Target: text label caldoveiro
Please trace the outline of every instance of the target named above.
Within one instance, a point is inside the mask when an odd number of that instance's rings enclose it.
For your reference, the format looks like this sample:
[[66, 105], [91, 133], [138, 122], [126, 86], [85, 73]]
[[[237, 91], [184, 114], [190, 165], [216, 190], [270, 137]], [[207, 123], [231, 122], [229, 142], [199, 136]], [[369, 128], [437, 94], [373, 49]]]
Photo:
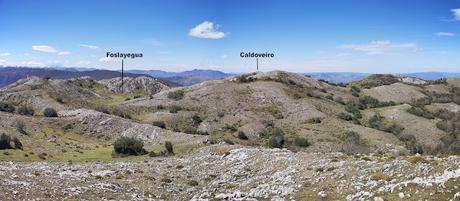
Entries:
[[240, 57], [245, 58], [272, 58], [276, 55], [273, 53], [266, 52], [264, 53], [247, 52], [241, 52], [240, 55]]
[[131, 59], [138, 58], [142, 58], [143, 56], [143, 54], [141, 53], [124, 53], [116, 52], [118, 53], [107, 52], [106, 55], [106, 57], [117, 58], [124, 58], [122, 59], [131, 58]]

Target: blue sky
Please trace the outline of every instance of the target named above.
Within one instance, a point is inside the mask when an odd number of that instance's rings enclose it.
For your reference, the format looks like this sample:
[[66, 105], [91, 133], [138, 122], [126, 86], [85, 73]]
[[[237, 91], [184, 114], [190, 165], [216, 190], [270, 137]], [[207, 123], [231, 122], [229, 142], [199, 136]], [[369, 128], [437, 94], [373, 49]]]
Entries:
[[149, 1], [135, 0], [131, 1], [81, 0], [69, 1], [47, 0], [0, 0], [0, 66], [33, 66], [90, 67], [110, 69], [119, 69], [120, 60], [104, 58], [107, 52], [123, 52], [144, 53], [144, 58], [125, 60], [126, 69], [156, 69], [170, 71], [180, 71], [198, 68], [214, 69], [230, 72], [249, 72], [255, 70], [255, 59], [240, 58], [240, 52], [270, 52], [275, 54], [275, 58], [259, 60], [261, 71], [284, 70], [296, 72], [366, 72], [375, 73], [390, 72], [394, 73], [432, 71], [460, 72], [460, 0], [292, 0], [288, 1], [274, 0], [257, 1], [239, 0], [180, 0]]

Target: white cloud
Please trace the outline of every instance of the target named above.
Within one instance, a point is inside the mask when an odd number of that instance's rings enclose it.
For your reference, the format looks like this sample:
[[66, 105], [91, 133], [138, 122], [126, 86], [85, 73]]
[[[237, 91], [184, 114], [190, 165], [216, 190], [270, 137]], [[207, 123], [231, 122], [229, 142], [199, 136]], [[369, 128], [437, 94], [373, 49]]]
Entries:
[[20, 63], [24, 66], [35, 67], [40, 67], [44, 66], [41, 62], [33, 61], [24, 61]]
[[454, 16], [454, 20], [460, 21], [460, 8], [456, 8], [458, 9], [451, 9], [451, 11]]
[[97, 49], [100, 47], [93, 45], [81, 44], [78, 46], [85, 48], [93, 49]]
[[417, 46], [415, 43], [392, 43], [391, 41], [387, 40], [378, 40], [376, 41], [371, 41], [370, 43], [364, 44], [347, 44], [339, 46], [339, 48], [347, 49], [351, 49], [351, 50], [364, 52], [368, 54], [382, 54], [391, 49], [401, 49], [408, 48], [416, 50]]
[[225, 54], [220, 56], [221, 59], [225, 59], [228, 58], [228, 55]]
[[99, 59], [99, 61], [104, 62], [110, 62], [116, 60], [111, 57], [103, 57]]
[[50, 53], [54, 53], [58, 51], [54, 48], [50, 46], [44, 45], [35, 45], [31, 47], [33, 48], [31, 49], [38, 51]]
[[434, 34], [437, 36], [455, 36], [456, 34], [455, 33], [447, 32], [438, 32]]
[[61, 52], [59, 52], [58, 55], [69, 55], [70, 53], [71, 52], [63, 51]]
[[219, 39], [223, 38], [228, 34], [223, 32], [217, 31], [217, 30], [219, 26], [218, 25], [214, 26], [214, 23], [209, 21], [205, 21], [191, 29], [188, 35], [193, 37], [211, 39]]
[[10, 53], [6, 52], [2, 53], [0, 53], [0, 56], [7, 56], [12, 55]]
[[91, 62], [86, 60], [82, 60], [78, 62], [78, 65], [81, 66], [87, 66], [91, 64]]

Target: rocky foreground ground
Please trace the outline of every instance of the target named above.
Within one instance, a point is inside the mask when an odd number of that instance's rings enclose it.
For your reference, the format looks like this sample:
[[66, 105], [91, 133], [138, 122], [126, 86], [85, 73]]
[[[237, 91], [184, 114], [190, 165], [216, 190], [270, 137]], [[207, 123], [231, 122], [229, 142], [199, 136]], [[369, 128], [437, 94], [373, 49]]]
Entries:
[[52, 163], [40, 162], [30, 163], [0, 162], [0, 188], [2, 192], [2, 200], [174, 200], [376, 200], [460, 200], [460, 157], [456, 156], [441, 157], [425, 156], [405, 156], [365, 155], [350, 156], [339, 153], [324, 154], [320, 153], [291, 152], [287, 150], [244, 147], [240, 146], [219, 144], [201, 148], [190, 155], [179, 157], [153, 157], [149, 160], [140, 162], [88, 163]]

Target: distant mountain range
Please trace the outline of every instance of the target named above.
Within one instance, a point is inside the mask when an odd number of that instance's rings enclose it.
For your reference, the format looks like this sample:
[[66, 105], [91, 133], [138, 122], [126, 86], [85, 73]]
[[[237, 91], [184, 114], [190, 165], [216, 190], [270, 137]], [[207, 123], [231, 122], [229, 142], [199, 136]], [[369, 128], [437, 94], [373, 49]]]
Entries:
[[188, 86], [199, 83], [209, 80], [217, 80], [236, 75], [237, 74], [226, 73], [219, 71], [213, 70], [209, 70], [193, 69], [195, 70], [180, 72], [170, 72], [159, 70], [130, 70], [126, 72], [141, 74], [146, 74], [154, 77], [159, 78], [173, 82], [184, 86]]
[[[116, 71], [104, 70], [95, 70], [91, 69], [85, 70], [73, 68], [67, 69], [41, 68], [17, 67], [0, 67], [0, 87], [3, 87], [13, 83], [20, 79], [26, 78], [27, 77], [34, 76], [43, 78], [48, 77], [54, 79], [68, 79], [81, 77], [88, 76], [95, 80], [110, 79], [110, 78], [121, 77], [121, 72]], [[129, 77], [137, 77], [143, 75], [131, 73], [125, 73], [124, 76]], [[177, 86], [177, 84], [162, 80], [167, 86]]]
[[[0, 67], [0, 88], [15, 82], [20, 79], [30, 76], [45, 77], [49, 77], [55, 79], [70, 79], [85, 76], [89, 76], [94, 80], [108, 79], [121, 76], [121, 72], [108, 70], [100, 70], [93, 68], [82, 68], [78, 67], [66, 68], [44, 68], [22, 67]], [[171, 72], [159, 70], [127, 70], [125, 74], [128, 77], [149, 76], [157, 78], [169, 86], [188, 86], [210, 80], [214, 80], [223, 79], [227, 77], [239, 75], [235, 73], [227, 73], [215, 70], [194, 69], [190, 71], [176, 72]], [[363, 79], [363, 78], [372, 74], [366, 73], [342, 72], [319, 72], [315, 73], [301, 73], [302, 75], [306, 75], [319, 80], [320, 79], [335, 83], [346, 83]], [[426, 80], [434, 80], [442, 78], [453, 77], [460, 78], [460, 73], [432, 72], [418, 72], [412, 73], [399, 74], [402, 75], [420, 78]]]

